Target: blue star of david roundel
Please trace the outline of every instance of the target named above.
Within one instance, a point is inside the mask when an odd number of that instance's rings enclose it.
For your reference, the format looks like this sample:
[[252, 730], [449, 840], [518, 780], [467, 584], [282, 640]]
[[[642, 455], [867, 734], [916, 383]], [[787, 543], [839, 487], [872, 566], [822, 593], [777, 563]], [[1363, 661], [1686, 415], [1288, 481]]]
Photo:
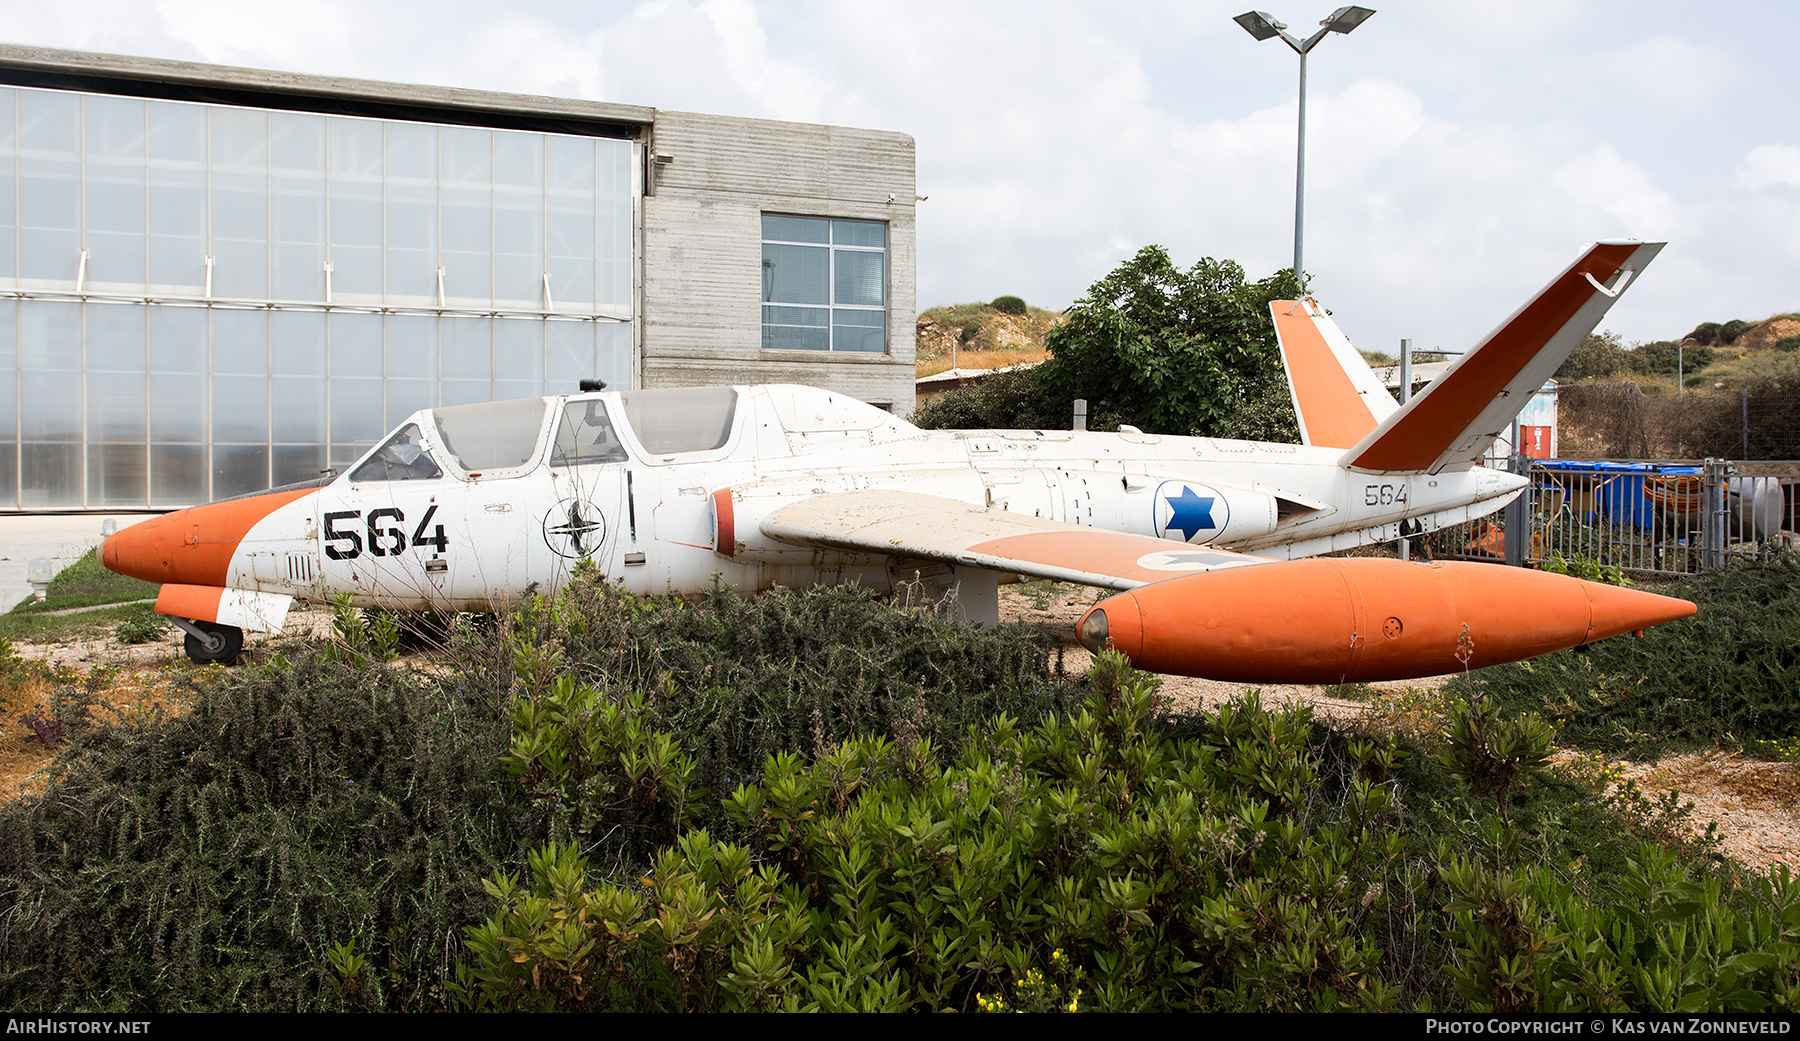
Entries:
[[546, 514], [543, 521], [544, 538], [549, 548], [564, 558], [580, 559], [592, 556], [600, 547], [604, 539], [606, 527], [603, 515], [592, 503], [580, 498], [569, 498], [561, 501]]
[[1154, 492], [1154, 530], [1157, 537], [1197, 544], [1209, 542], [1226, 529], [1230, 515], [1229, 502], [1217, 490], [1205, 485], [1180, 481], [1165, 481]]

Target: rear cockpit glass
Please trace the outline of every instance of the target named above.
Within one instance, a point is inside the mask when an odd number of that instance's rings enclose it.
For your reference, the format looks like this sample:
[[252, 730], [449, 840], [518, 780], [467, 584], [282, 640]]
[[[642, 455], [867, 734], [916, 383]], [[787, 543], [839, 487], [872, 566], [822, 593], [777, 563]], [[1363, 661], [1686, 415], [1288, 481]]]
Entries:
[[524, 399], [462, 405], [435, 409], [432, 414], [442, 443], [462, 470], [473, 473], [514, 468], [524, 465], [534, 456], [547, 404], [541, 399]]
[[442, 470], [422, 444], [419, 426], [409, 423], [401, 429], [350, 475], [351, 482], [396, 481], [434, 479], [442, 476]]
[[690, 388], [628, 391], [620, 395], [624, 420], [648, 454], [658, 456], [717, 449], [726, 444], [730, 437], [737, 395], [731, 387], [699, 387]]
[[566, 405], [557, 428], [551, 459], [551, 466], [562, 467], [626, 461], [627, 455], [608, 417], [604, 404], [595, 398], [583, 401], [571, 401]]

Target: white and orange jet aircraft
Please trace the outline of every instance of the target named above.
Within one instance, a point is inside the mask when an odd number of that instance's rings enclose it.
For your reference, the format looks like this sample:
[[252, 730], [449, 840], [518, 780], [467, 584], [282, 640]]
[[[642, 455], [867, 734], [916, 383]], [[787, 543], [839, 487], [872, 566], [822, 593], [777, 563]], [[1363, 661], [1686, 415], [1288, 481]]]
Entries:
[[838, 392], [784, 385], [597, 392], [418, 411], [341, 476], [182, 510], [125, 528], [105, 541], [102, 561], [113, 571], [164, 584], [155, 607], [187, 632], [186, 652], [197, 661], [232, 660], [246, 630], [278, 631], [293, 599], [317, 602], [348, 592], [358, 606], [465, 611], [499, 610], [529, 590], [554, 591], [584, 559], [635, 594], [697, 593], [719, 580], [743, 590], [852, 581], [882, 590], [924, 576], [955, 585], [972, 620], [996, 619], [998, 581], [1016, 575], [1120, 589], [1083, 618], [1079, 634], [1090, 647], [1114, 644], [1147, 669], [1257, 682], [1401, 679], [1514, 660], [1692, 615], [1692, 603], [1519, 569], [1364, 558], [1296, 560], [1462, 522], [1496, 511], [1523, 489], [1525, 478], [1474, 463], [1662, 245], [1616, 240], [1594, 245], [1409, 404], [1400, 407], [1313, 300], [1275, 302], [1272, 311], [1305, 442], [1302, 446], [1148, 434], [1137, 431], [925, 431]]

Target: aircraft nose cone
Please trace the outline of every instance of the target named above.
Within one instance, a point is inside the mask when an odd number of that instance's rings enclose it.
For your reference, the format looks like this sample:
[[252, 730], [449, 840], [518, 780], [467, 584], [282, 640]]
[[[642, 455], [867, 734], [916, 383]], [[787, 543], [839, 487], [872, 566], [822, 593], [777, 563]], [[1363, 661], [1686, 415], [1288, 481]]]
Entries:
[[111, 571], [150, 582], [211, 586], [227, 586], [232, 558], [253, 527], [281, 506], [317, 492], [304, 488], [239, 498], [181, 510], [133, 524], [108, 537], [102, 552], [102, 561]]
[[1590, 625], [1585, 643], [1693, 616], [1698, 607], [1690, 601], [1583, 580], [1581, 584], [1590, 604]]
[[165, 582], [173, 580], [170, 574], [171, 554], [166, 551], [175, 547], [174, 533], [183, 512], [142, 520], [107, 537], [102, 544], [101, 559], [104, 566], [115, 573], [150, 582]]

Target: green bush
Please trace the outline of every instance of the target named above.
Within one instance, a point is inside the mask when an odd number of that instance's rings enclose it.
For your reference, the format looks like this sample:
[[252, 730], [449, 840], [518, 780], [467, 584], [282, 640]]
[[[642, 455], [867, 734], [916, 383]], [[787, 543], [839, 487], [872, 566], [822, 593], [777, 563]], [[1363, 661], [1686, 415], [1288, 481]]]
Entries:
[[[930, 397], [921, 403], [910, 419], [924, 429], [1068, 429], [1072, 422], [1072, 400], [1063, 400], [1046, 392], [1039, 384], [1034, 369], [993, 372], [962, 387]], [[1104, 423], [1102, 419], [1090, 422], [1091, 428]], [[1111, 425], [1115, 427], [1119, 421], [1113, 418]]]
[[1647, 846], [1620, 881], [1620, 898], [1614, 902], [1599, 901], [1547, 868], [1501, 871], [1446, 850], [1444, 878], [1452, 892], [1457, 962], [1450, 968], [1459, 994], [1477, 1012], [1765, 1012], [1800, 1008], [1800, 889], [1784, 865], [1734, 898], [1717, 879], [1696, 879], [1665, 851]]
[[129, 616], [115, 626], [112, 634], [119, 642], [129, 644], [141, 644], [159, 639], [171, 627], [166, 618], [145, 606], [140, 609], [132, 611]]
[[1001, 313], [1016, 316], [1024, 316], [1027, 312], [1027, 306], [1024, 300], [1018, 296], [1004, 295], [994, 299], [991, 303], [993, 309]]
[[1734, 344], [1741, 335], [1755, 324], [1747, 321], [1734, 319], [1723, 324], [1719, 330], [1719, 339], [1723, 344], [1728, 345]]
[[448, 688], [433, 690], [394, 668], [354, 668], [319, 655], [233, 671], [199, 690], [188, 714], [90, 730], [62, 759], [49, 796], [0, 806], [0, 900], [9, 910], [0, 937], [0, 1005], [48, 1011], [314, 1010], [344, 1007], [344, 994], [329, 984], [328, 950], [350, 941], [372, 955], [358, 1003], [396, 1010], [430, 1008], [450, 968], [445, 937], [485, 911], [480, 878], [518, 860], [545, 836], [500, 765], [508, 738], [506, 721]]
[[1787, 352], [1800, 351], [1800, 335], [1782, 337], [1777, 339], [1774, 345], [1777, 350]]
[[919, 408], [913, 422], [926, 428], [997, 429], [1068, 429], [1075, 398], [1089, 402], [1089, 430], [1116, 430], [1122, 423], [1159, 433], [1298, 441], [1298, 430], [1268, 309], [1271, 300], [1298, 297], [1304, 286], [1289, 270], [1250, 284], [1237, 263], [1204, 258], [1186, 271], [1177, 268], [1162, 247], [1150, 246], [1093, 285], [1045, 340], [1052, 358], [1028, 371], [989, 376], [978, 384], [938, 395]]
[[[449, 991], [463, 1007], [494, 1010], [827, 1011], [1331, 1010], [1441, 1007], [1499, 1011], [1784, 1010], [1800, 1004], [1800, 891], [1784, 872], [1737, 890], [1682, 866], [1672, 855], [1644, 846], [1618, 872], [1571, 876], [1564, 864], [1538, 864], [1521, 839], [1547, 820], [1485, 818], [1469, 833], [1425, 847], [1401, 829], [1403, 778], [1392, 741], [1320, 745], [1305, 708], [1270, 712], [1249, 692], [1205, 720], [1158, 721], [1154, 687], [1115, 654], [1096, 660], [1093, 689], [1078, 712], [1027, 726], [1002, 715], [969, 736], [948, 762], [926, 741], [905, 749], [885, 737], [855, 737], [814, 762], [778, 753], [726, 799], [734, 838], [692, 828], [654, 855], [648, 871], [596, 878], [579, 847], [551, 841], [485, 883], [495, 912], [464, 932], [470, 957]], [[1452, 762], [1492, 796], [1534, 776], [1548, 746], [1541, 723], [1503, 720], [1487, 705]], [[1444, 808], [1472, 822], [1467, 804]]]
[[[491, 1008], [930, 1008], [986, 1010], [1579, 1007], [1712, 1008], [1794, 1007], [1795, 890], [1638, 848], [1639, 835], [1691, 852], [1677, 799], [1617, 795], [1611, 808], [1587, 786], [1533, 770], [1543, 735], [1524, 709], [1554, 716], [1561, 702], [1490, 688], [1483, 716], [1421, 748], [1367, 733], [1335, 733], [1246, 696], [1205, 717], [1159, 717], [1152, 687], [1115, 659], [1101, 659], [1081, 686], [1058, 677], [1049, 639], [1017, 629], [955, 626], [850, 589], [639, 602], [585, 573], [565, 591], [498, 620], [459, 619], [447, 662], [416, 671], [374, 663], [368, 626], [361, 647], [234, 670], [196, 670], [191, 714], [75, 728], [47, 796], [0, 806], [0, 1003], [42, 1010], [429, 1010], [452, 999]], [[1792, 564], [1719, 580], [1706, 611], [1753, 620], [1658, 653], [1745, 659], [1743, 677], [1769, 671], [1792, 623]], [[1625, 683], [1609, 689], [1625, 720], [1642, 711]], [[1660, 677], [1661, 657], [1606, 668]], [[1430, 753], [1461, 742], [1451, 760], [1472, 791]], [[67, 705], [87, 704], [85, 685], [63, 683]]]
[[[760, 771], [767, 755], [785, 751], [818, 758], [849, 738], [873, 733], [907, 745], [926, 740], [951, 748], [969, 728], [1003, 712], [1031, 722], [1077, 703], [1080, 687], [1057, 674], [1058, 644], [1042, 631], [1011, 625], [987, 628], [948, 623], [930, 612], [896, 610], [856, 586], [815, 586], [799, 592], [776, 588], [751, 600], [719, 587], [695, 605], [674, 597], [642, 602], [585, 568], [560, 596], [534, 601], [513, 622], [513, 646], [552, 656], [546, 675], [564, 674], [617, 693], [640, 692], [650, 697], [666, 729], [679, 734], [696, 763], [696, 783], [707, 792], [724, 793]], [[716, 799], [694, 801], [699, 822], [715, 831], [723, 825]]]
[[756, 781], [740, 784], [725, 803], [744, 843], [725, 842], [695, 830], [658, 855], [642, 886], [587, 882], [585, 860], [569, 846], [547, 846], [532, 855], [526, 878], [504, 873], [486, 883], [498, 913], [467, 935], [476, 961], [459, 974], [459, 994], [474, 1007], [580, 1009], [893, 1011], [991, 1008], [1056, 1000], [1100, 1010], [1385, 1008], [1398, 997], [1369, 975], [1380, 963], [1380, 947], [1357, 927], [1380, 893], [1332, 881], [1394, 856], [1392, 790], [1364, 782], [1321, 822], [1305, 812], [1317, 776], [1307, 711], [1267, 712], [1253, 696], [1230, 706], [1204, 739], [1166, 740], [1154, 728], [1155, 687], [1114, 656], [1098, 665], [1095, 689], [1078, 713], [1029, 726], [999, 716], [944, 767], [927, 741], [905, 748], [881, 737], [854, 738], [810, 766], [794, 755], [770, 755]]
[[1691, 339], [1702, 345], [1716, 346], [1720, 344], [1722, 327], [1720, 323], [1708, 322], [1699, 324], [1685, 339]]
[[1694, 601], [1699, 611], [1693, 618], [1649, 629], [1643, 638], [1620, 637], [1514, 664], [1492, 667], [1478, 673], [1490, 696], [1512, 712], [1540, 711], [1558, 727], [1562, 740], [1595, 749], [1650, 754], [1669, 747], [1688, 748], [1782, 740], [1800, 733], [1800, 561], [1785, 555], [1769, 563], [1719, 568], [1659, 586], [1651, 591]]

